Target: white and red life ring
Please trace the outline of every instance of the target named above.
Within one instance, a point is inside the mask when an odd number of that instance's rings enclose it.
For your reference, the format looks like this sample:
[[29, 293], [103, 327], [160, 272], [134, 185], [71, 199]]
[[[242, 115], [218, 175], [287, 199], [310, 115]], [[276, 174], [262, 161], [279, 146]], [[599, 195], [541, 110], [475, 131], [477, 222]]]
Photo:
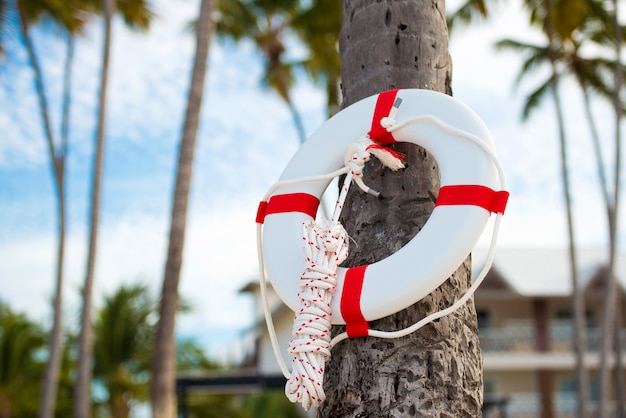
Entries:
[[[407, 142], [422, 146], [433, 155], [439, 165], [441, 186], [434, 210], [421, 231], [401, 249], [389, 257], [369, 265], [337, 269], [337, 289], [331, 304], [333, 324], [347, 324], [350, 336], [367, 335], [367, 322], [393, 314], [415, 303], [441, 285], [458, 267], [469, 254], [480, 237], [492, 212], [503, 213], [509, 192], [498, 191], [499, 177], [494, 161], [493, 141], [487, 127], [472, 110], [451, 96], [427, 90], [406, 89], [386, 92], [362, 100], [346, 108], [324, 123], [301, 147], [290, 161], [280, 177], [281, 182], [312, 177], [335, 171], [344, 165], [344, 154], [350, 145], [367, 133], [374, 142], [385, 145], [395, 142]], [[302, 223], [315, 218], [320, 199], [331, 180], [320, 180], [281, 188], [259, 206], [257, 222], [263, 224], [263, 256], [266, 269], [273, 287], [281, 299], [295, 312], [299, 307], [298, 280], [303, 270]], [[395, 115], [397, 129], [390, 133], [381, 124], [381, 119], [388, 116], [397, 96], [403, 100]], [[468, 136], [479, 140], [468, 141]], [[402, 124], [410, 119], [412, 123]]]

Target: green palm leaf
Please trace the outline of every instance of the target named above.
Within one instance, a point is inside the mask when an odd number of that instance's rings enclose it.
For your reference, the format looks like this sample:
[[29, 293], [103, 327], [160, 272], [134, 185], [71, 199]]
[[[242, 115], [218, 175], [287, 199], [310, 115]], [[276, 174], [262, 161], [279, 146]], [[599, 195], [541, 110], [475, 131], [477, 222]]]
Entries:
[[489, 10], [485, 0], [468, 0], [461, 5], [458, 9], [447, 17], [447, 23], [449, 32], [452, 33], [454, 29], [460, 26], [465, 26], [474, 22], [480, 18], [487, 18], [489, 15]]
[[550, 93], [551, 87], [552, 82], [553, 84], [553, 78], [549, 78], [532, 92], [532, 93], [528, 95], [524, 103], [522, 114], [522, 120], [527, 120], [532, 112], [540, 106], [548, 93]]

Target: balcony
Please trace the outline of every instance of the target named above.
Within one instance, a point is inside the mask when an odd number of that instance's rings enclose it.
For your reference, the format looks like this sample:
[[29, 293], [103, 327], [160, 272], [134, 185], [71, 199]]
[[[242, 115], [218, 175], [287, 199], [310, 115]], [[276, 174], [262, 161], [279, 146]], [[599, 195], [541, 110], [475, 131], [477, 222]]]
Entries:
[[[483, 352], [487, 353], [510, 352], [520, 353], [527, 352], [535, 352], [535, 331], [533, 325], [530, 321], [522, 320], [510, 320], [502, 327], [497, 328], [493, 327], [481, 328], [479, 331], [479, 338]], [[563, 321], [557, 320], [552, 322], [549, 328], [550, 342], [550, 352], [572, 352], [573, 327], [569, 321]], [[587, 328], [586, 332], [587, 342], [587, 351], [592, 352], [597, 352], [600, 346], [601, 330], [597, 328]], [[621, 346], [626, 352], [626, 327], [620, 331]]]
[[[496, 413], [485, 415], [485, 418], [493, 418], [505, 416], [508, 418], [535, 418], [540, 416], [540, 401], [538, 395], [533, 393], [514, 393], [507, 397], [509, 400], [504, 411], [505, 415]], [[558, 418], [576, 418], [576, 394], [571, 392], [560, 392], [555, 394], [554, 403], [554, 416]], [[617, 417], [616, 404], [612, 401], [608, 406], [608, 411], [609, 417]], [[592, 401], [589, 405], [589, 411], [591, 417], [597, 409], [597, 401]]]

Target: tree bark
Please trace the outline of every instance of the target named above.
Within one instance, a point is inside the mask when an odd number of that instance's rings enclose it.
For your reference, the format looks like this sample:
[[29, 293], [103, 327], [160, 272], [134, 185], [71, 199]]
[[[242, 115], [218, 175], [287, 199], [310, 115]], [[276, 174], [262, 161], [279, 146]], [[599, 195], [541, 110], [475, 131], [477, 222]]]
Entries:
[[[572, 289], [571, 301], [576, 329], [574, 338], [577, 352], [576, 366], [578, 391], [577, 410], [577, 417], [585, 417], [588, 411], [584, 410], [586, 401], [583, 397], [587, 395], [586, 379], [583, 375], [584, 357], [580, 357], [584, 342], [581, 341], [584, 324], [584, 300], [583, 289], [580, 288], [577, 264], [576, 241], [574, 231], [574, 224], [571, 197], [566, 135], [562, 104], [560, 100], [559, 91], [560, 76], [557, 67], [557, 60], [555, 55], [554, 34], [554, 20], [556, 16], [553, 12], [553, 5], [552, 0], [543, 0], [542, 4], [545, 14], [544, 30], [548, 43], [548, 56], [551, 68], [550, 92], [553, 98], [555, 114], [557, 119], [561, 176], [563, 184], [564, 201], [567, 221], [568, 239], [568, 252]], [[554, 411], [553, 399], [542, 403], [542, 413], [549, 417], [553, 416]]]
[[191, 182], [195, 146], [202, 102], [212, 28], [211, 17], [214, 0], [201, 0], [200, 13], [196, 29], [196, 50], [192, 73], [191, 82], [180, 148], [170, 230], [168, 253], [165, 269], [156, 335], [151, 390], [152, 413], [154, 418], [175, 418], [177, 413], [175, 386], [175, 358], [176, 346], [174, 337], [175, 315], [178, 309], [178, 287], [182, 262], [189, 194]]
[[91, 315], [92, 307], [92, 298], [97, 250], [97, 243], [99, 227], [99, 214], [104, 153], [106, 118], [106, 103], [111, 44], [111, 27], [114, 5], [114, 0], [102, 0], [102, 6], [104, 13], [104, 28], [103, 57], [101, 73], [97, 128], [93, 170], [89, 245], [85, 280], [82, 291], [83, 304], [81, 314], [81, 324], [78, 343], [77, 376], [74, 387], [74, 400], [73, 417], [78, 418], [89, 418], [91, 414], [91, 394], [92, 372], [93, 342], [93, 327]]
[[[334, 348], [330, 362], [327, 366], [324, 386], [327, 398], [320, 408], [320, 417], [477, 417], [481, 415], [482, 397], [482, 354], [479, 346], [476, 314], [472, 300], [459, 310], [428, 325], [413, 334], [400, 339], [384, 340], [369, 337], [343, 341]], [[343, 0], [343, 23], [340, 41], [342, 76], [343, 107], [376, 93], [396, 88], [418, 88], [434, 90], [451, 95], [452, 64], [449, 54], [444, 0], [415, 1]], [[346, 263], [351, 266], [375, 262], [390, 255], [409, 241], [424, 225], [433, 209], [439, 187], [439, 177], [436, 161], [423, 149], [410, 144], [396, 144], [393, 148], [406, 154], [407, 169], [397, 173], [386, 170], [375, 160], [366, 165], [364, 180], [371, 187], [381, 192], [383, 199], [377, 200], [352, 187], [343, 211], [342, 222], [351, 238], [351, 254]], [[441, 286], [416, 304], [398, 313], [370, 323], [372, 329], [395, 330], [409, 326], [429, 314], [449, 306], [464, 293], [471, 283], [470, 260], [469, 256], [453, 275]], [[333, 334], [343, 331], [343, 327], [335, 327]]]
[[[612, 23], [614, 34], [615, 59], [614, 72], [614, 83], [613, 104], [615, 115], [615, 175], [612, 204], [607, 206], [609, 230], [609, 260], [603, 298], [600, 360], [599, 371], [599, 390], [598, 417], [603, 418], [609, 416], [608, 406], [610, 387], [610, 376], [609, 357], [614, 349], [620, 347], [621, 343], [619, 339], [614, 342], [615, 314], [620, 310], [617, 306], [620, 302], [618, 296], [615, 271], [617, 244], [617, 223], [620, 183], [621, 157], [621, 134], [622, 102], [620, 96], [621, 89], [623, 82], [622, 77], [623, 67], [621, 61], [621, 54], [622, 36], [621, 29], [618, 19], [618, 0], [613, 1]], [[617, 396], [619, 410], [624, 408], [624, 394], [620, 392]], [[621, 351], [614, 350], [616, 358], [621, 356]], [[621, 371], [616, 368], [616, 377]]]

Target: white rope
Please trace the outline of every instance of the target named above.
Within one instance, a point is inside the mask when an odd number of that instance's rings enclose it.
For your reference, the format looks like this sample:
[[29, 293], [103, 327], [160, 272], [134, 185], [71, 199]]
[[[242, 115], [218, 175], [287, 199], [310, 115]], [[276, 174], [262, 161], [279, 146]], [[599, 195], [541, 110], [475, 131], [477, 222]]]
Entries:
[[[267, 202], [276, 190], [308, 182], [328, 180], [341, 175], [346, 175], [331, 221], [308, 221], [303, 224], [303, 239], [305, 243], [305, 270], [299, 282], [301, 306], [295, 317], [289, 351], [292, 356], [292, 369], [290, 373], [281, 355], [267, 297], [267, 287], [262, 247], [262, 224], [257, 224], [257, 245], [262, 305], [273, 350], [283, 375], [288, 379], [285, 390], [287, 396], [293, 402], [300, 402], [305, 410], [324, 401], [323, 381], [324, 367], [333, 346], [349, 337], [345, 332], [330, 340], [331, 318], [331, 301], [336, 289], [336, 268], [348, 255], [347, 233], [338, 221], [350, 184], [354, 181], [363, 191], [378, 196], [377, 192], [365, 185], [362, 180], [363, 167], [373, 153], [386, 167], [396, 170], [404, 167], [395, 153], [377, 145], [365, 135], [349, 147], [344, 160], [345, 167], [328, 174], [278, 182], [271, 186], [262, 201]], [[401, 330], [389, 332], [369, 329], [367, 335], [382, 338], [398, 338], [414, 332], [425, 325], [458, 309], [470, 298], [486, 276], [492, 264], [502, 215], [498, 212], [495, 223], [486, 262], [478, 277], [463, 296], [448, 308], [431, 314], [411, 326]], [[396, 100], [388, 117], [381, 120], [381, 125], [391, 132], [413, 123], [429, 121], [456, 135], [475, 143], [486, 153], [496, 167], [500, 180], [501, 190], [506, 190], [504, 171], [493, 151], [478, 137], [448, 125], [433, 116], [418, 116], [397, 124], [393, 118], [401, 101]]]
[[305, 249], [305, 272], [301, 275], [298, 285], [300, 291], [298, 295], [301, 301], [300, 309], [295, 315], [292, 333], [293, 337], [289, 344], [289, 352], [292, 356], [292, 371], [285, 388], [286, 395], [293, 402], [300, 402], [305, 411], [325, 400], [323, 386], [324, 366], [330, 355], [331, 301], [336, 289], [337, 279], [336, 268], [348, 255], [347, 235], [345, 229], [339, 223], [308, 221], [303, 224], [303, 236], [306, 240]]

